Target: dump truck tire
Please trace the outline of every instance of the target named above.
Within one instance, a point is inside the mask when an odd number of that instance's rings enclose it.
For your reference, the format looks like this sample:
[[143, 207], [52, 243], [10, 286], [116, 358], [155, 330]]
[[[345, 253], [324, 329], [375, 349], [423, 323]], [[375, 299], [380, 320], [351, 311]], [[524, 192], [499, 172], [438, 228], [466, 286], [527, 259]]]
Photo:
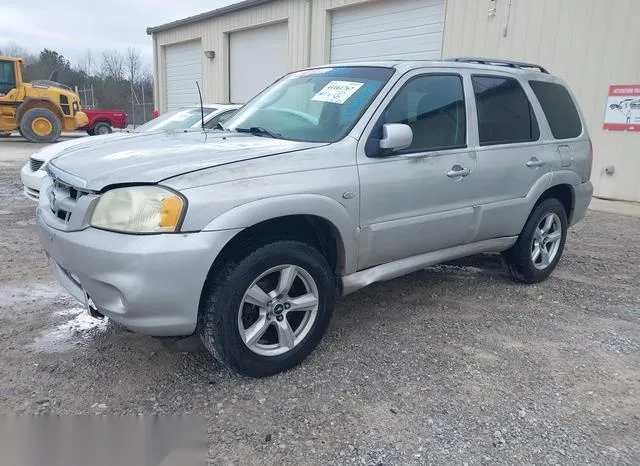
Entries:
[[60, 136], [62, 127], [61, 122], [55, 113], [45, 108], [33, 108], [26, 111], [22, 117], [20, 124], [20, 129], [22, 134], [28, 141], [36, 143], [48, 143], [55, 142]]

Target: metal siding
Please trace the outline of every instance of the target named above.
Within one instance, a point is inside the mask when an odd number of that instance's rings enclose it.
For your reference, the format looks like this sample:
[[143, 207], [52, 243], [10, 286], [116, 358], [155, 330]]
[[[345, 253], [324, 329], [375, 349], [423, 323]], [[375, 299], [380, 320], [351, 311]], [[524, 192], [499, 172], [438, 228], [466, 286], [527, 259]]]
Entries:
[[441, 57], [442, 37], [444, 24], [445, 0], [396, 0], [392, 2], [380, 2], [352, 7], [335, 11], [332, 16], [331, 49], [331, 62], [344, 62], [357, 60], [400, 59], [435, 59]]
[[[640, 133], [603, 131], [603, 121], [609, 86], [615, 84], [640, 84], [640, 64], [635, 49], [640, 41], [640, 0], [535, 0], [511, 0], [511, 13], [505, 38], [504, 33], [507, 18], [509, 1], [497, 1], [497, 16], [488, 18], [489, 0], [448, 0], [443, 51], [443, 56], [485, 56], [534, 62], [542, 65], [566, 81], [577, 97], [587, 123], [593, 141], [595, 154], [592, 176], [596, 195], [601, 197], [640, 201]], [[604, 167], [613, 164], [616, 168], [616, 174], [612, 176], [604, 174]]]

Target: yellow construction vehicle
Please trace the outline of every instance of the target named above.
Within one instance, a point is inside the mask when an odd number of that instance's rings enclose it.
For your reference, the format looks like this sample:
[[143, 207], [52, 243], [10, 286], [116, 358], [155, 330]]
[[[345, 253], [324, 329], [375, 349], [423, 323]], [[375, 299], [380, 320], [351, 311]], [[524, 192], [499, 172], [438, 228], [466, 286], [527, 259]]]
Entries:
[[87, 116], [81, 109], [79, 96], [66, 86], [52, 81], [34, 81], [30, 84], [22, 81], [22, 59], [18, 58], [0, 56], [0, 135], [7, 135], [16, 130], [29, 141], [42, 143], [53, 142], [58, 139], [62, 131], [73, 131], [88, 124]]

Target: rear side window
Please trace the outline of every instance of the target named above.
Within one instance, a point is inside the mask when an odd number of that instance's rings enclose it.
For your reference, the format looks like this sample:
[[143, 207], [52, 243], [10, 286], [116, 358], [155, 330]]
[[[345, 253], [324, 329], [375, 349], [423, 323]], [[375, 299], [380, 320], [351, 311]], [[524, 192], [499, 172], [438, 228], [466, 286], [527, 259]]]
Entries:
[[478, 118], [480, 145], [493, 145], [535, 141], [539, 139], [540, 134], [537, 120], [526, 94], [517, 80], [511, 78], [494, 76], [473, 76], [472, 81], [476, 102]]
[[557, 139], [566, 139], [578, 137], [582, 132], [582, 125], [578, 111], [572, 98], [567, 89], [562, 85], [555, 83], [531, 80], [529, 83], [533, 90], [541, 105], [553, 135]]

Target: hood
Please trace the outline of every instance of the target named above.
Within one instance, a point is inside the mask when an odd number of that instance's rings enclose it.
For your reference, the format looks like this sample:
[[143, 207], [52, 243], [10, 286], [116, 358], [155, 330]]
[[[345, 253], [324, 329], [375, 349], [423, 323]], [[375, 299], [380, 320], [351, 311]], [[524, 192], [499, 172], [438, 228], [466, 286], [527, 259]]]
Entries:
[[72, 148], [78, 148], [94, 144], [98, 144], [102, 141], [126, 138], [132, 135], [129, 133], [111, 133], [111, 134], [99, 136], [85, 136], [67, 140], [49, 145], [42, 149], [32, 154], [31, 158], [38, 161], [47, 162], [62, 153], [66, 150]]
[[103, 140], [101, 144], [91, 144], [74, 146], [66, 150], [48, 164], [66, 173], [84, 188], [96, 191], [113, 184], [155, 183], [182, 174], [235, 162], [301, 150], [321, 146], [327, 144], [289, 141], [255, 136], [250, 134], [217, 131], [205, 133], [197, 130], [182, 132], [139, 133], [112, 140]]

